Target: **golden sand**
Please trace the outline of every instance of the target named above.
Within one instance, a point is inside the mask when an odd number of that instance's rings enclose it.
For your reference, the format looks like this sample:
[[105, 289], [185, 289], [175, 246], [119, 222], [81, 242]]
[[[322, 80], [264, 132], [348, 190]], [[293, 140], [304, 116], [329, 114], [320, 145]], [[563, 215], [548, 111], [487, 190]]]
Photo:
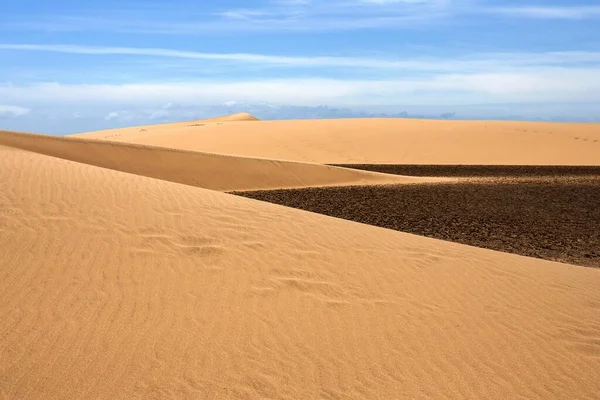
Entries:
[[[205, 154], [73, 139], [53, 139], [39, 135], [0, 133], [0, 399], [210, 399], [255, 398], [290, 399], [598, 399], [600, 383], [600, 270], [544, 261], [415, 236], [246, 199], [206, 189], [272, 184], [273, 175], [301, 180], [306, 185], [340, 179], [333, 170], [317, 165], [252, 160], [264, 169], [262, 175], [240, 171], [244, 179], [231, 172], [241, 167], [239, 157], [220, 157], [217, 163]], [[333, 148], [312, 148], [314, 142], [298, 142], [288, 158], [303, 159], [314, 150], [313, 161], [337, 154]], [[249, 125], [270, 126], [261, 122], [235, 122], [240, 135], [261, 134]], [[198, 166], [163, 175], [160, 167], [175, 165], [178, 156], [181, 164]], [[351, 144], [341, 145], [338, 158], [327, 161], [352, 160]], [[201, 177], [202, 164], [212, 165], [211, 178]], [[389, 146], [381, 146], [380, 160], [390, 159]], [[194, 147], [172, 140], [169, 147], [190, 149]], [[363, 179], [363, 175], [344, 175], [344, 179]], [[364, 151], [373, 160], [374, 145]]]
[[402, 119], [342, 119], [338, 120], [266, 121], [256, 121], [229, 123], [183, 123], [130, 128], [89, 133], [85, 137], [198, 151], [329, 164], [426, 164], [525, 165], [600, 165], [600, 124], [580, 124], [492, 121], [445, 121]]

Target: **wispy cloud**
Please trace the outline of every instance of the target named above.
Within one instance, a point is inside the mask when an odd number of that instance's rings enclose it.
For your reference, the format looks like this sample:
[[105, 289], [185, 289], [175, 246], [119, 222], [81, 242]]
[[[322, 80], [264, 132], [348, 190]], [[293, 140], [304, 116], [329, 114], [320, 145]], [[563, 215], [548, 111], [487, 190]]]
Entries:
[[404, 29], [434, 22], [438, 24], [456, 18], [480, 15], [499, 15], [514, 18], [549, 19], [591, 19], [600, 17], [600, 6], [540, 6], [524, 4], [517, 6], [501, 7], [490, 5], [484, 0], [337, 0], [319, 1], [297, 0], [273, 0], [260, 3], [253, 2], [244, 8], [223, 8], [219, 10], [204, 11], [200, 9], [183, 12], [171, 8], [149, 7], [137, 10], [96, 10], [92, 12], [83, 9], [55, 15], [35, 16], [12, 16], [5, 21], [0, 29], [7, 30], [15, 29], [58, 32], [81, 31], [179, 35], [230, 34], [242, 32], [259, 33], [265, 32], [306, 33], [371, 29]]
[[149, 56], [149, 57], [228, 62], [242, 64], [253, 64], [269, 67], [303, 68], [308, 67], [331, 68], [354, 68], [387, 70], [399, 73], [405, 71], [428, 72], [444, 72], [496, 71], [522, 68], [559, 67], [600, 64], [600, 52], [584, 52], [580, 51], [527, 53], [484, 53], [451, 57], [403, 58], [299, 56], [286, 56], [244, 53], [210, 53], [191, 51], [155, 48], [143, 48], [99, 46], [28, 44], [0, 44], [0, 51], [14, 51], [47, 52], [81, 55], [110, 56]]
[[401, 27], [438, 18], [453, 12], [455, 8], [449, 6], [457, 0], [334, 0], [313, 2], [304, 0], [279, 0], [270, 2], [270, 6], [238, 10], [231, 10], [224, 12], [221, 16], [232, 18], [244, 17], [247, 23], [251, 23], [266, 29], [275, 28], [280, 29], [283, 22], [289, 30], [342, 30], [347, 29]]
[[178, 12], [168, 8], [164, 13], [157, 9], [134, 11], [128, 10], [121, 12], [117, 10], [88, 12], [84, 11], [40, 17], [14, 18], [1, 26], [5, 29], [41, 30], [62, 32], [69, 31], [105, 31], [127, 33], [168, 34], [191, 35], [220, 33], [229, 34], [242, 31], [251, 32], [306, 32], [387, 28], [401, 28], [423, 23], [449, 15], [456, 9], [451, 5], [457, 1], [464, 2], [473, 0], [337, 0], [319, 1], [297, 0], [272, 0], [260, 5], [251, 5], [247, 7], [216, 10], [204, 13], [191, 11], [186, 13]]
[[110, 112], [103, 118], [107, 121], [115, 120], [128, 121], [132, 120], [134, 118], [134, 114], [132, 112], [125, 110], [121, 111], [116, 111]]
[[243, 101], [266, 101], [283, 104], [312, 105], [319, 104], [340, 105], [409, 104], [463, 104], [508, 102], [521, 103], [540, 101], [600, 101], [600, 69], [565, 69], [547, 68], [528, 72], [502, 73], [462, 73], [442, 74], [429, 77], [402, 78], [378, 80], [302, 79], [277, 79], [250, 81], [196, 81], [168, 84], [139, 83], [135, 84], [67, 84], [51, 83], [0, 87], [0, 97], [14, 104], [35, 105], [53, 105], [60, 104], [121, 107], [163, 104], [167, 102], [187, 104], [208, 105], [233, 99]]
[[20, 117], [28, 114], [32, 111], [28, 108], [11, 105], [1, 105], [0, 103], [0, 118], [7, 118]]
[[517, 7], [513, 7], [491, 8], [486, 11], [517, 17], [543, 19], [588, 19], [600, 17], [600, 6], [576, 6], [554, 7], [532, 6], [521, 6]]
[[252, 2], [246, 7], [223, 8], [206, 11], [202, 8], [181, 10], [157, 6], [148, 6], [135, 10], [130, 9], [118, 10], [97, 10], [75, 9], [68, 13], [41, 16], [23, 15], [12, 15], [4, 21], [0, 30], [28, 30], [62, 32], [78, 31], [176, 35], [235, 34], [241, 32], [257, 33], [272, 32], [295, 33], [310, 33], [332, 31], [344, 31], [368, 29], [384, 29], [391, 30], [406, 29], [433, 23], [439, 24], [457, 18], [469, 18], [474, 16], [493, 15], [513, 18], [578, 20], [600, 18], [600, 6], [542, 6], [524, 3], [517, 6], [495, 6], [484, 0], [331, 0], [323, 1], [295, 0], [272, 0], [264, 2]]

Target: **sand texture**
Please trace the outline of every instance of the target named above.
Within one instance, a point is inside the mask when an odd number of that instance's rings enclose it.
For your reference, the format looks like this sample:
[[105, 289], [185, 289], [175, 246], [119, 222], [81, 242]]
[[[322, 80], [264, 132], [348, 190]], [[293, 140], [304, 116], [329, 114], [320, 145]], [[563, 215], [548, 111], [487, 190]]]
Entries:
[[[535, 259], [427, 238], [280, 206], [207, 189], [250, 188], [272, 184], [273, 175], [311, 185], [310, 176], [349, 171], [316, 165], [254, 160], [263, 173], [249, 173], [239, 157], [216, 156], [212, 181], [197, 174], [203, 166], [213, 169], [210, 155], [89, 140], [66, 139], [2, 132], [0, 140], [0, 399], [587, 399], [598, 399], [600, 380], [600, 270]], [[304, 142], [289, 150], [310, 153], [311, 145]], [[222, 123], [243, 129], [260, 121]], [[314, 148], [315, 158], [334, 154], [333, 150]], [[351, 180], [387, 175], [342, 175]], [[194, 170], [180, 169], [193, 164], [193, 157], [201, 157]]]
[[358, 184], [413, 183], [433, 180], [414, 177], [405, 177], [323, 165], [241, 157], [158, 148], [69, 137], [61, 137], [0, 131], [0, 144], [97, 166], [215, 190], [236, 190], [290, 188]]
[[183, 123], [131, 128], [89, 133], [85, 137], [209, 152], [330, 164], [454, 164], [499, 165], [600, 165], [600, 124], [579, 124], [495, 121], [446, 121], [403, 119], [342, 119], [338, 120], [258, 121], [227, 123]]

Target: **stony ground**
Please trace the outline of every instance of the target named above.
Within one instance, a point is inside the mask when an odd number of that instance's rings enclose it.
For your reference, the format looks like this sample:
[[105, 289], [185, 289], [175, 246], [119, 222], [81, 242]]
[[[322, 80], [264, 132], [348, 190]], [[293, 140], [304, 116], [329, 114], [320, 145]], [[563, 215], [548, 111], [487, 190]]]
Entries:
[[600, 267], [600, 167], [492, 167], [386, 166], [387, 170], [381, 172], [405, 174], [411, 169], [413, 175], [448, 176], [472, 176], [461, 183], [426, 184], [393, 186], [321, 188], [243, 192], [235, 193], [243, 196], [382, 227], [465, 244], [550, 260], [592, 267]]

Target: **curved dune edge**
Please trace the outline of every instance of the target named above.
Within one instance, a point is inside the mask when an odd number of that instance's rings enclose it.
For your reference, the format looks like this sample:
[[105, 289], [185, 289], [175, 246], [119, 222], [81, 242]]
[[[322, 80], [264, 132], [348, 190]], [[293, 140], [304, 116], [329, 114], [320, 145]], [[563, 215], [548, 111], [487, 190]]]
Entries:
[[260, 119], [248, 113], [244, 112], [239, 112], [241, 113], [237, 113], [218, 117], [210, 118], [202, 120], [198, 120], [198, 122], [224, 122], [247, 121], [260, 121]]
[[402, 119], [339, 119], [335, 120], [262, 121], [250, 123], [191, 125], [187, 123], [170, 124], [96, 132], [80, 135], [84, 137], [183, 149], [324, 164], [420, 164], [459, 165], [600, 165], [600, 124], [552, 123], [500, 121], [449, 121]]
[[313, 164], [241, 157], [176, 150], [171, 149], [68, 137], [61, 137], [4, 131], [0, 131], [0, 145], [8, 146], [87, 164], [188, 185], [223, 191], [346, 185], [392, 184], [397, 183], [415, 183], [436, 180], [435, 179], [405, 177]]
[[20, 399], [242, 398], [447, 399], [593, 399], [600, 393], [600, 271], [505, 254], [414, 236], [236, 197], [231, 195], [120, 172], [0, 146], [0, 397]]

